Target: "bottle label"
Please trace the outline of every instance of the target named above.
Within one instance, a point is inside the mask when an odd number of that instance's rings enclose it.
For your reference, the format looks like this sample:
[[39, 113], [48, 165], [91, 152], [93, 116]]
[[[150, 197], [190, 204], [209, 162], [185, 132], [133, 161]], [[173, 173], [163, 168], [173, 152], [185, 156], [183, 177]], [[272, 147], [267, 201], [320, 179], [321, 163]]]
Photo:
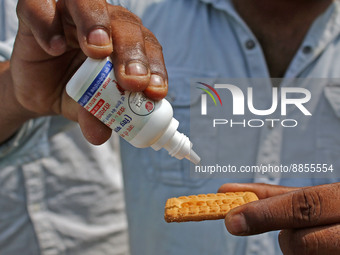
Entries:
[[128, 141], [132, 140], [148, 121], [155, 107], [155, 102], [145, 97], [144, 93], [138, 92], [132, 92], [124, 91], [119, 85], [115, 78], [113, 71], [113, 64], [108, 60], [103, 67], [96, 70], [90, 76], [89, 82], [85, 84], [75, 98], [76, 101], [92, 114], [116, 132], [123, 138]]
[[130, 110], [137, 115], [142, 116], [146, 116], [150, 114], [154, 111], [154, 102], [144, 96], [144, 94], [140, 93], [131, 93], [130, 92], [128, 101], [130, 109]]

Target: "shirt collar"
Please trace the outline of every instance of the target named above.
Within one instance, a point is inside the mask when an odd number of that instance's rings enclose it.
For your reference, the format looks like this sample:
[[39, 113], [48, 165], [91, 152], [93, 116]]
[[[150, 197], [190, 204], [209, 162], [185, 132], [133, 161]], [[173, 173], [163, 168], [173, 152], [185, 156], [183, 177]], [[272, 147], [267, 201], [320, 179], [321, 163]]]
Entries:
[[232, 0], [198, 0], [206, 4], [211, 4], [215, 9], [220, 10], [225, 12], [239, 23], [241, 23], [244, 27], [245, 25], [245, 24], [241, 17], [239, 15], [237, 11], [236, 11], [232, 2]]
[[[312, 54], [307, 55], [303, 54], [303, 51], [299, 50], [286, 74], [289, 77], [298, 75], [308, 64], [315, 59], [322, 53], [329, 43], [339, 36], [340, 32], [340, 1], [333, 1], [333, 2], [324, 13], [321, 14], [314, 22], [310, 28], [307, 34], [301, 47], [307, 46], [313, 48]], [[198, 0], [207, 4], [211, 4], [214, 8], [219, 10], [224, 11], [230, 16], [239, 24], [244, 28], [244, 31], [248, 31], [249, 34], [252, 34], [248, 27], [244, 22], [235, 9], [233, 5], [232, 0]]]
[[[304, 39], [302, 44], [295, 57], [291, 63], [286, 74], [286, 77], [295, 77], [299, 75], [308, 65], [310, 63], [320, 56], [331, 42], [340, 35], [340, 5], [339, 1], [334, 1], [325, 12], [318, 17], [313, 23]], [[312, 50], [309, 54], [305, 54], [303, 50], [304, 47], [308, 47]]]

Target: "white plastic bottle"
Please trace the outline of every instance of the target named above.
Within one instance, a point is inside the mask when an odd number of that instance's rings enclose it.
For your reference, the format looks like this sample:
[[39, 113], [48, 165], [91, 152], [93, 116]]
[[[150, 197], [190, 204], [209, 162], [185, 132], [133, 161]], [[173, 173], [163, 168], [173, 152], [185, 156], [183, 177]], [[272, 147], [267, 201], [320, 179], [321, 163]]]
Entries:
[[187, 136], [177, 131], [179, 124], [177, 120], [173, 118], [173, 110], [169, 102], [165, 99], [155, 102], [145, 97], [144, 93], [123, 91], [117, 82], [114, 75], [112, 62], [109, 57], [101, 60], [97, 60], [88, 58], [71, 78], [66, 87], [68, 95], [126, 140], [134, 146], [140, 148], [151, 147], [156, 151], [162, 148], [166, 149], [170, 155], [180, 159], [186, 158], [195, 164], [200, 163], [200, 158], [192, 149], [192, 144]]

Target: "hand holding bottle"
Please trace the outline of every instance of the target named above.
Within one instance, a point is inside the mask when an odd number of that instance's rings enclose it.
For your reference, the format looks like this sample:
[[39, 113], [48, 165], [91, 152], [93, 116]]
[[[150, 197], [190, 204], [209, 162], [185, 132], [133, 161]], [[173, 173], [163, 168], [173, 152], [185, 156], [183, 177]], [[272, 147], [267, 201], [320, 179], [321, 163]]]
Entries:
[[167, 94], [167, 74], [165, 69], [161, 47], [154, 35], [143, 26], [139, 18], [122, 7], [109, 5], [103, 0], [71, 0], [50, 1], [33, 0], [29, 1], [19, 1], [17, 9], [19, 21], [19, 28], [11, 60], [7, 63], [1, 63], [0, 69], [1, 83], [1, 98], [5, 105], [0, 111], [0, 116], [4, 120], [0, 125], [2, 130], [8, 130], [1, 134], [0, 142], [5, 140], [17, 130], [28, 119], [41, 116], [56, 114], [61, 114], [70, 119], [78, 122], [86, 138], [93, 144], [99, 144], [105, 142], [111, 134], [111, 130], [74, 102], [65, 92], [65, 86], [67, 82], [86, 57], [101, 58], [111, 55], [115, 67], [115, 75], [120, 84], [124, 89], [132, 91], [143, 91], [150, 98], [156, 100], [162, 99]]

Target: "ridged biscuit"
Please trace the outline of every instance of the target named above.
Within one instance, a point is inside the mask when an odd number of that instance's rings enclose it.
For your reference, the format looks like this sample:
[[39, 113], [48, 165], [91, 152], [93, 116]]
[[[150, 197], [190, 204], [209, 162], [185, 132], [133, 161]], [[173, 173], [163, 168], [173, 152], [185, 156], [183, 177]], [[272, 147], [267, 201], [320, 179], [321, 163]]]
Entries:
[[178, 222], [195, 221], [212, 220], [223, 219], [230, 210], [236, 207], [244, 204], [250, 202], [258, 200], [258, 198], [255, 193], [251, 192], [229, 192], [227, 193], [206, 194], [183, 196], [176, 198], [171, 198], [167, 200], [165, 207], [165, 213], [164, 217], [167, 222]]

